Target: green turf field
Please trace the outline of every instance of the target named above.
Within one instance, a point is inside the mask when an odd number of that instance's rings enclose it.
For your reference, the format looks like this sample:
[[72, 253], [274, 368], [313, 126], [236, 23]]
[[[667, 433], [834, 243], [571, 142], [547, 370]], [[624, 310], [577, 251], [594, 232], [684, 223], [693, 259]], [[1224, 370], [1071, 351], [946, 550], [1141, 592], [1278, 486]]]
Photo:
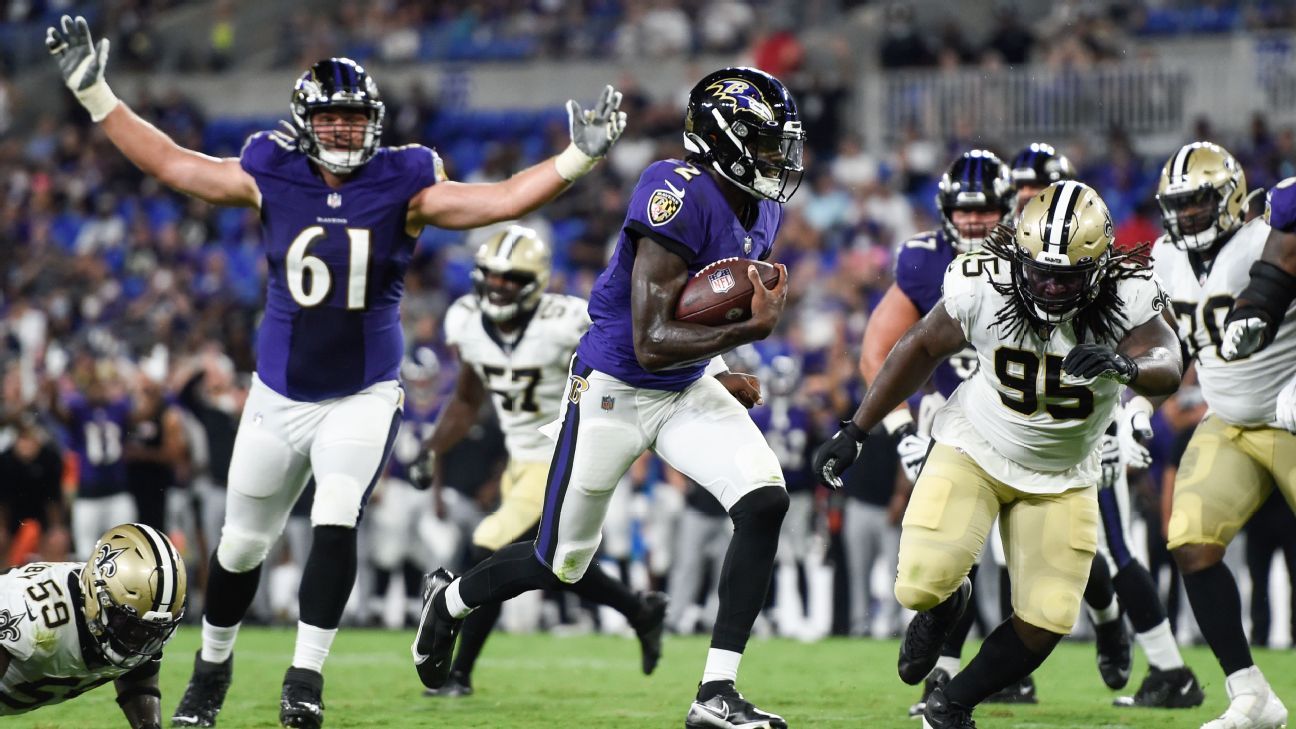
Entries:
[[[326, 727], [513, 727], [680, 728], [702, 667], [707, 642], [700, 638], [669, 638], [663, 663], [652, 678], [639, 675], [637, 645], [632, 639], [608, 637], [493, 636], [478, 667], [475, 697], [453, 700], [423, 698], [407, 650], [411, 634], [368, 630], [342, 630], [326, 669]], [[896, 643], [838, 639], [812, 644], [778, 640], [753, 640], [743, 666], [741, 686], [759, 705], [784, 714], [792, 727], [917, 727], [904, 716], [917, 691], [900, 683], [895, 673]], [[1022, 708], [983, 707], [977, 713], [978, 726], [998, 729], [1196, 727], [1224, 708], [1223, 680], [1211, 655], [1203, 648], [1188, 649], [1187, 659], [1205, 683], [1207, 698], [1204, 708], [1179, 712], [1115, 709], [1097, 674], [1091, 644], [1063, 644], [1037, 676], [1042, 705]], [[287, 630], [245, 629], [240, 636], [235, 665], [235, 681], [218, 725], [225, 728], [277, 726], [277, 702], [281, 679], [292, 651], [293, 632]], [[108, 686], [67, 703], [0, 722], [5, 729], [125, 727]], [[199, 637], [197, 629], [186, 625], [169, 647], [162, 680], [164, 717], [168, 718], [186, 681]], [[1296, 653], [1260, 651], [1257, 660], [1289, 704], [1296, 700]], [[1136, 682], [1145, 669], [1136, 663]]]

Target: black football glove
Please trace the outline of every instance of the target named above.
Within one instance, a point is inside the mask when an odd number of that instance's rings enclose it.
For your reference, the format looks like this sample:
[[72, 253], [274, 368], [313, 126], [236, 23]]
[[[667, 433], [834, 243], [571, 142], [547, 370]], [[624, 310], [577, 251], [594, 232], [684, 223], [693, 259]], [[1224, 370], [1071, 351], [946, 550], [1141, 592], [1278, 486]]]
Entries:
[[824, 484], [834, 489], [840, 489], [842, 485], [841, 476], [856, 460], [862, 447], [862, 443], [868, 435], [849, 420], [843, 422], [840, 430], [815, 450], [812, 461], [812, 469], [818, 479]]
[[410, 482], [417, 490], [425, 490], [431, 486], [434, 481], [436, 453], [430, 449], [425, 448], [409, 466], [408, 471]]
[[1063, 360], [1062, 367], [1063, 371], [1076, 377], [1089, 379], [1098, 378], [1107, 378], [1126, 385], [1138, 376], [1138, 366], [1132, 359], [1113, 350], [1106, 345], [1086, 343], [1075, 345]]

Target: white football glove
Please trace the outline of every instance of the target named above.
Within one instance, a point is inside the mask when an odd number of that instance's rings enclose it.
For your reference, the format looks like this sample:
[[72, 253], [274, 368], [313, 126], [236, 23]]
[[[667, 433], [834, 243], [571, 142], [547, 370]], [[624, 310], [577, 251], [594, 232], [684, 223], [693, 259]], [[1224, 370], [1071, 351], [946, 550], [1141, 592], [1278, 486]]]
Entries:
[[915, 483], [924, 463], [931, 445], [931, 437], [915, 434], [910, 434], [903, 437], [897, 445], [897, 452], [906, 477], [911, 483]]
[[1124, 466], [1122, 462], [1122, 449], [1118, 437], [1104, 434], [1102, 438], [1100, 447], [1101, 469], [1101, 479], [1098, 487], [1105, 489], [1114, 487], [1118, 482], [1121, 470]]
[[1276, 400], [1276, 408], [1275, 423], [1278, 427], [1296, 434], [1296, 376], [1278, 393]]
[[1249, 356], [1261, 348], [1268, 330], [1268, 326], [1264, 320], [1258, 317], [1249, 317], [1228, 322], [1220, 344], [1220, 356], [1227, 361], [1231, 361]]
[[88, 112], [94, 122], [100, 122], [116, 107], [119, 102], [104, 79], [110, 44], [107, 39], [103, 39], [96, 45], [84, 17], [78, 16], [74, 19], [64, 14], [61, 19], [59, 28], [47, 27], [46, 43], [47, 47], [56, 60], [65, 83]]
[[612, 145], [621, 135], [626, 127], [627, 119], [626, 113], [619, 110], [623, 94], [609, 85], [604, 88], [594, 109], [584, 111], [576, 100], [568, 100], [566, 106], [569, 118], [571, 145], [556, 158], [555, 162], [559, 175], [570, 182], [574, 181], [589, 172], [598, 161], [607, 154]]
[[1153, 430], [1150, 423], [1151, 403], [1141, 396], [1131, 400], [1117, 412], [1117, 437], [1123, 461], [1128, 467], [1138, 469], [1147, 469], [1152, 463], [1151, 453], [1145, 444], [1150, 442], [1153, 436]]

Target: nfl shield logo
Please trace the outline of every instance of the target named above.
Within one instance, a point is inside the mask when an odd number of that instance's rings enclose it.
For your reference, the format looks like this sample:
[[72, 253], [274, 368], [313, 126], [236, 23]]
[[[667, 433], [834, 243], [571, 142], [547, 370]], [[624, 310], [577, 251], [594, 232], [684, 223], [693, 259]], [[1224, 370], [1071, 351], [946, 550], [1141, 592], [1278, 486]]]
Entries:
[[341, 193], [333, 192], [327, 196], [326, 202], [329, 207], [335, 209], [340, 207], [342, 203]]
[[615, 398], [612, 396], [603, 396], [601, 403], [601, 408], [606, 411], [610, 411], [614, 408], [615, 402]]
[[708, 282], [715, 293], [720, 294], [724, 294], [734, 287], [735, 280], [731, 272], [730, 268], [726, 267], [708, 274]]

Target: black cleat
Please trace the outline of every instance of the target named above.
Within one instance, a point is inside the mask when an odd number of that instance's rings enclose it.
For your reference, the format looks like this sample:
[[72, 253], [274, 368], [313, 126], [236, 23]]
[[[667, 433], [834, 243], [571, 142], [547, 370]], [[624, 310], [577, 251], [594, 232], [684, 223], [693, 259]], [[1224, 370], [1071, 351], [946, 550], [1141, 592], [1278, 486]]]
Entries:
[[645, 675], [652, 675], [662, 655], [662, 638], [669, 599], [666, 594], [659, 592], [647, 592], [642, 595], [640, 613], [634, 625], [635, 631], [640, 644], [642, 657], [642, 670]]
[[704, 701], [699, 698], [694, 701], [686, 717], [685, 729], [787, 729], [788, 724], [782, 717], [759, 709], [741, 695], [734, 687], [733, 682], [725, 681], [722, 690]]
[[962, 583], [952, 596], [953, 604], [945, 617], [938, 617], [930, 611], [918, 612], [909, 624], [901, 644], [898, 665], [899, 676], [907, 684], [916, 685], [931, 673], [939, 658], [942, 645], [966, 609], [970, 598], [972, 586], [970, 580], [965, 577]]
[[425, 576], [423, 604], [418, 624], [415, 640], [411, 647], [416, 669], [423, 685], [430, 689], [440, 689], [447, 681], [451, 667], [451, 660], [457, 636], [463, 621], [459, 619], [446, 620], [439, 616], [433, 606], [433, 598], [454, 580], [455, 576], [443, 568], [439, 568]]
[[452, 671], [447, 680], [439, 689], [425, 689], [424, 695], [431, 697], [448, 697], [453, 698], [470, 696], [474, 693], [471, 683], [471, 676], [460, 671]]
[[232, 679], [232, 656], [222, 663], [213, 663], [202, 660], [200, 650], [195, 654], [194, 668], [190, 681], [172, 717], [171, 724], [176, 727], [214, 727]]
[[923, 689], [920, 701], [911, 706], [908, 713], [910, 718], [920, 718], [924, 712], [927, 699], [937, 688], [943, 688], [951, 679], [950, 674], [941, 668], [935, 668], [927, 677], [923, 684]]
[[1107, 687], [1113, 690], [1118, 690], [1126, 686], [1131, 676], [1132, 662], [1131, 641], [1123, 617], [1095, 627], [1098, 671]]
[[1187, 666], [1163, 671], [1152, 667], [1134, 696], [1117, 697], [1112, 704], [1119, 707], [1185, 708], [1197, 707], [1204, 702], [1204, 693], [1192, 670]]
[[1027, 676], [1019, 682], [1015, 682], [1003, 688], [985, 699], [984, 703], [1012, 704], [1034, 704], [1038, 703], [1035, 685], [1031, 676]]
[[975, 723], [971, 717], [972, 709], [949, 701], [944, 694], [944, 689], [940, 688], [934, 691], [928, 698], [923, 715], [923, 729], [975, 729]]
[[322, 698], [323, 678], [320, 673], [309, 669], [290, 667], [286, 672], [282, 688], [280, 708], [280, 724], [287, 729], [319, 729], [323, 723], [324, 704]]

